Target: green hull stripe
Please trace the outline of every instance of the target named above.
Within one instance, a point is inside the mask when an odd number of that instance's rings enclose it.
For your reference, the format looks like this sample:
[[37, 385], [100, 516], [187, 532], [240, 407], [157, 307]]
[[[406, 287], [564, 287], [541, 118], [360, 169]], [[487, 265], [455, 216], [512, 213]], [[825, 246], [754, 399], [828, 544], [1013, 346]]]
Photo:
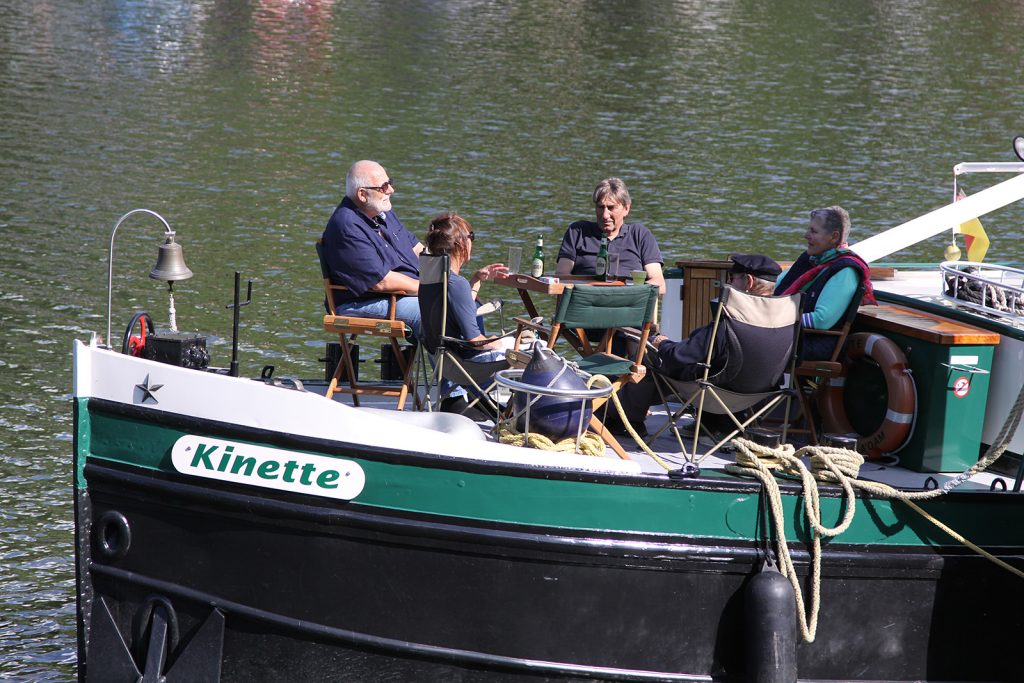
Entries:
[[[372, 507], [495, 522], [572, 529], [679, 535], [700, 538], [718, 538], [732, 542], [754, 539], [758, 513], [758, 495], [750, 494], [521, 477], [506, 472], [493, 474], [380, 462], [338, 453], [357, 462], [366, 473], [366, 486], [353, 502]], [[84, 488], [82, 469], [85, 457], [174, 474], [171, 458], [172, 445], [187, 432], [122, 417], [88, 413], [83, 398], [78, 403], [76, 475]], [[952, 539], [899, 502], [860, 499], [852, 527], [830, 544], [949, 545]], [[1024, 546], [1024, 525], [1007, 518], [1011, 510], [1022, 510], [1024, 506], [999, 504], [1000, 497], [980, 493], [976, 499], [962, 494], [951, 505], [949, 499], [923, 505], [928, 511], [977, 544], [997, 546]], [[807, 542], [801, 497], [783, 496], [788, 539]], [[843, 512], [842, 498], [821, 498], [825, 525], [837, 524]]]

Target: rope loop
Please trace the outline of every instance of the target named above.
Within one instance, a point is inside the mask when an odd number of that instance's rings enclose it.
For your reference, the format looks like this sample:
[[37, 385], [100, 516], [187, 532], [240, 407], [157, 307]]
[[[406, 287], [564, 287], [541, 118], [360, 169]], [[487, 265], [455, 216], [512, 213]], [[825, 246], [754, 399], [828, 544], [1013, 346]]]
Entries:
[[[573, 436], [555, 442], [543, 434], [531, 432], [527, 441], [526, 435], [518, 431], [512, 426], [508, 424], [503, 424], [498, 427], [498, 438], [501, 443], [516, 446], [523, 446], [528, 445], [533, 448], [556, 452], [576, 452], [576, 440]], [[604, 443], [600, 436], [592, 432], [587, 431], [580, 437], [580, 453], [587, 455], [601, 457], [605, 453]]]

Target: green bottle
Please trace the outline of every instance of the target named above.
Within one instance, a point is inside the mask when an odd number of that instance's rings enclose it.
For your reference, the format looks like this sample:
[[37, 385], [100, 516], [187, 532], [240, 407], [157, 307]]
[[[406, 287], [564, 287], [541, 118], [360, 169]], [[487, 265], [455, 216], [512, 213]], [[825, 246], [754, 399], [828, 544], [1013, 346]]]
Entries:
[[531, 276], [538, 278], [543, 276], [544, 270], [543, 243], [543, 237], [537, 237], [536, 247], [532, 258], [531, 271]]
[[607, 274], [608, 258], [608, 242], [607, 237], [602, 237], [598, 253], [597, 252], [595, 267], [595, 276], [599, 279], [605, 278]]

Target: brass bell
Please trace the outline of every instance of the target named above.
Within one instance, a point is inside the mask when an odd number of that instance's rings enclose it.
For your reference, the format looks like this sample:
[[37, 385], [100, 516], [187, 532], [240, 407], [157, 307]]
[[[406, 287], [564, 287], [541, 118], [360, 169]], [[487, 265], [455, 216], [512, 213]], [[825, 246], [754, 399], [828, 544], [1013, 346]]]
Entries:
[[181, 246], [174, 241], [175, 235], [174, 231], [167, 231], [165, 235], [166, 241], [159, 246], [158, 258], [155, 266], [149, 275], [151, 279], [170, 282], [188, 279], [192, 277], [194, 273], [185, 265]]
[[944, 261], [958, 261], [961, 256], [961, 250], [958, 248], [954, 239], [944, 250]]

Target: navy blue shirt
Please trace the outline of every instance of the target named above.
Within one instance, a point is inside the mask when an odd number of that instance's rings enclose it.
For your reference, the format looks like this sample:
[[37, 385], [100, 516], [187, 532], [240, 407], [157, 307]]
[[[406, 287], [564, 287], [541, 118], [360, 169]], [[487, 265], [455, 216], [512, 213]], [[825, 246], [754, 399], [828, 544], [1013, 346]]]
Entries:
[[471, 286], [468, 280], [453, 272], [449, 275], [448, 296], [448, 323], [446, 331], [447, 336], [469, 340], [473, 339], [484, 334], [478, 323], [477, 310], [478, 306], [474, 298]]
[[413, 249], [420, 241], [405, 228], [393, 211], [388, 211], [372, 219], [365, 216], [349, 198], [345, 197], [332, 215], [323, 233], [324, 254], [332, 283], [343, 285], [350, 291], [334, 293], [336, 305], [358, 300], [378, 298], [379, 294], [368, 291], [382, 280], [390, 270], [419, 279], [418, 259]]
[[[663, 258], [654, 236], [646, 227], [639, 223], [624, 223], [620, 229], [619, 235], [608, 243], [609, 258], [608, 263], [608, 274], [617, 277], [627, 277], [632, 270], [644, 270], [645, 265], [653, 263], [663, 264]], [[558, 260], [565, 258], [574, 261], [572, 275], [594, 275], [596, 271], [596, 256], [604, 233], [595, 221], [577, 221], [570, 225], [563, 238], [558, 255]], [[618, 266], [616, 271], [616, 258], [618, 258]]]

